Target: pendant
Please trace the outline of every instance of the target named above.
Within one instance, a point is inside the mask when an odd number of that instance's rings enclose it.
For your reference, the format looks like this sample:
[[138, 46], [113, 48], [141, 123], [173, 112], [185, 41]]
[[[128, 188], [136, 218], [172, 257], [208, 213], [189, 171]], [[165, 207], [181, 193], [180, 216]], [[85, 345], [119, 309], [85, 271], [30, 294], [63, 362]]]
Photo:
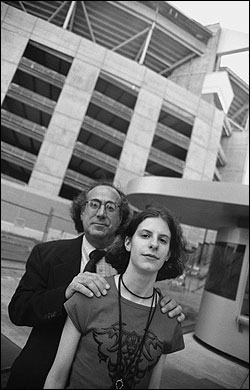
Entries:
[[117, 380], [116, 380], [115, 384], [115, 388], [117, 389], [121, 389], [125, 387], [124, 386], [123, 379], [121, 378]]

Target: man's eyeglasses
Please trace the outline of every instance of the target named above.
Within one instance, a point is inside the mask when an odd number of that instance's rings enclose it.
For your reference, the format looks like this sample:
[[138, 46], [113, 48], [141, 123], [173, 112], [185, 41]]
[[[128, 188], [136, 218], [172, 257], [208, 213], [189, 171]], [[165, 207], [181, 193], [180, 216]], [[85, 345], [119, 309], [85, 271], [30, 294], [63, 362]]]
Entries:
[[92, 199], [90, 200], [85, 202], [85, 204], [87, 204], [89, 208], [90, 209], [94, 211], [98, 211], [100, 209], [101, 205], [104, 205], [105, 211], [107, 211], [109, 213], [113, 213], [121, 206], [111, 201], [103, 202], [102, 202], [98, 199]]

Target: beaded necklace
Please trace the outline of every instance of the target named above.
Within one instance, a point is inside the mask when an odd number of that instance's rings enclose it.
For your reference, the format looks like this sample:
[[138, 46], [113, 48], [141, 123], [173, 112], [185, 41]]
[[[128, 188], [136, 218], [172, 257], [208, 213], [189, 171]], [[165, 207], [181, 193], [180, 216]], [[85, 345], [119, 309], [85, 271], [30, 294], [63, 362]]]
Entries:
[[[136, 376], [141, 355], [148, 331], [156, 309], [157, 297], [157, 292], [155, 288], [153, 290], [151, 305], [149, 312], [145, 329], [143, 336], [135, 354], [132, 360], [129, 365], [125, 367], [122, 361], [122, 322], [121, 299], [121, 281], [124, 283], [122, 280], [122, 275], [120, 275], [118, 282], [118, 290], [119, 312], [119, 339], [117, 359], [116, 368], [116, 375], [114, 379], [112, 388], [117, 389], [132, 389], [135, 377]], [[131, 376], [131, 371], [133, 375], [132, 383], [128, 383], [128, 376]]]

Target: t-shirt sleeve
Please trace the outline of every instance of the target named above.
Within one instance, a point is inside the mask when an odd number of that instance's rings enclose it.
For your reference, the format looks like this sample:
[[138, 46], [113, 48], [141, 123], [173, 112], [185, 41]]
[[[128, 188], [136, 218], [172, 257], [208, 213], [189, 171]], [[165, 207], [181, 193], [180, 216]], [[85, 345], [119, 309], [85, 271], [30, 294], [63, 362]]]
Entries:
[[167, 340], [169, 341], [164, 342], [163, 351], [164, 354], [168, 354], [184, 349], [185, 347], [182, 329], [181, 324], [176, 321], [175, 320], [172, 324], [176, 325], [172, 328], [172, 336]]
[[64, 304], [65, 309], [68, 315], [79, 332], [84, 333], [85, 331], [87, 322], [89, 318], [91, 307], [91, 305], [89, 305], [89, 298], [87, 298], [80, 293], [76, 292], [75, 292], [72, 297], [67, 300]]

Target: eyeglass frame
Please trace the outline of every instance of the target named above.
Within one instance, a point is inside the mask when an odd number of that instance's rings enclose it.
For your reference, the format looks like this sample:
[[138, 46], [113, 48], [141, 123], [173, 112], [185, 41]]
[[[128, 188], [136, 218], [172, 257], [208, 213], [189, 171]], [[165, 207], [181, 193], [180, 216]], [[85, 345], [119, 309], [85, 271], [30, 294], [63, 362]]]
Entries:
[[[96, 211], [96, 212], [100, 209], [103, 204], [104, 206], [105, 211], [112, 214], [113, 213], [120, 207], [120, 205], [112, 201], [101, 202], [99, 199], [95, 198], [94, 199], [90, 199], [86, 201], [85, 200], [85, 205], [89, 204], [89, 202], [93, 202], [93, 201], [98, 203], [99, 205], [100, 206], [96, 209], [90, 207], [92, 206], [89, 206], [91, 210]], [[107, 210], [107, 204], [110, 203], [115, 206], [115, 209], [113, 211]]]

